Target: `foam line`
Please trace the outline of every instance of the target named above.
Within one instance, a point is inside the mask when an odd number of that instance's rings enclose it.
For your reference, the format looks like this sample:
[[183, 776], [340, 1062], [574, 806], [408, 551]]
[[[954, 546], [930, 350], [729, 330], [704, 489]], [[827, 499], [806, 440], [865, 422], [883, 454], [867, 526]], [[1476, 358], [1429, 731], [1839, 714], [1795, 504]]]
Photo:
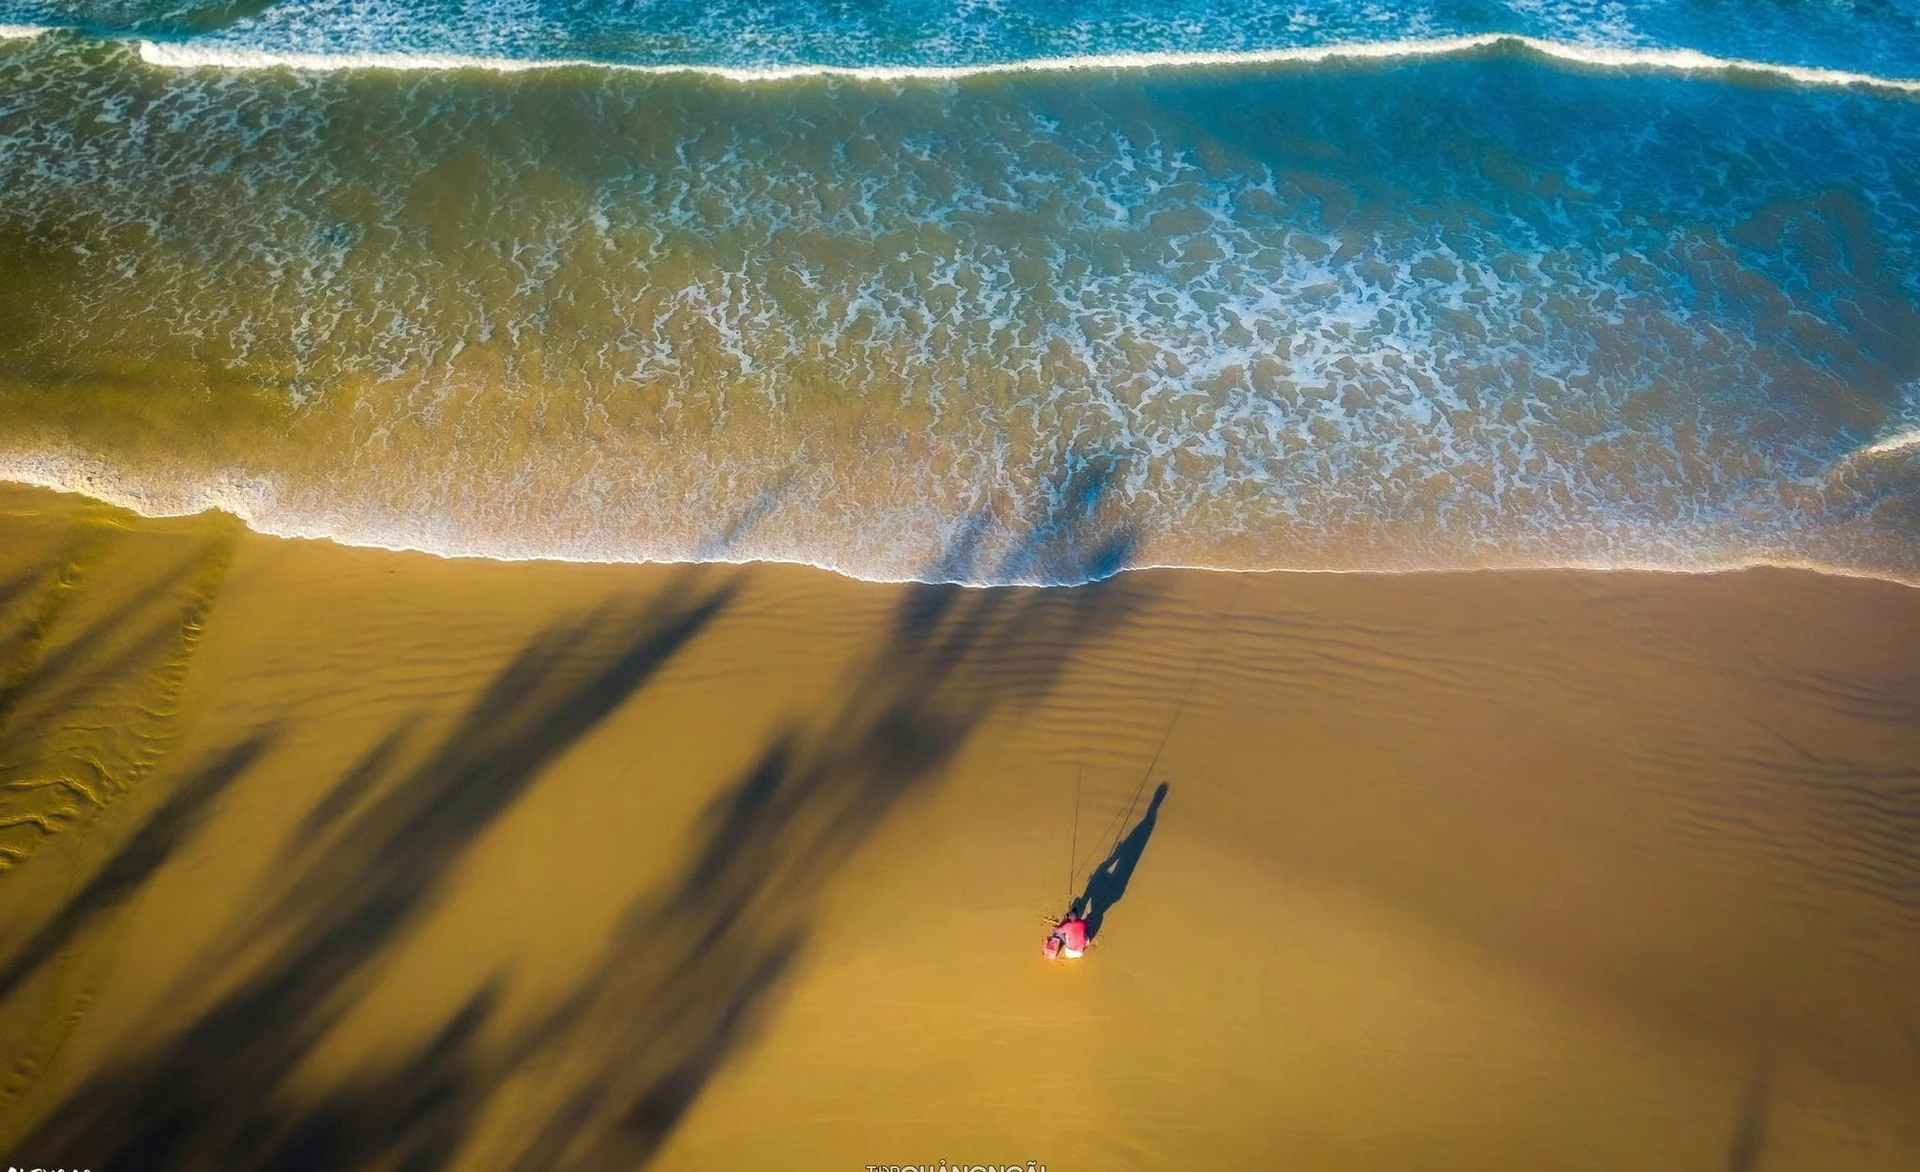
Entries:
[[32, 39], [50, 30], [42, 26], [16, 25], [0, 23], [0, 41]]
[[362, 70], [405, 71], [485, 70], [503, 73], [585, 68], [664, 75], [689, 74], [744, 84], [814, 78], [830, 78], [866, 82], [949, 81], [988, 75], [1242, 67], [1344, 60], [1368, 60], [1450, 56], [1502, 45], [1516, 46], [1546, 58], [1587, 67], [1626, 72], [1750, 73], [1817, 87], [1860, 87], [1920, 95], [1920, 79], [1884, 77], [1865, 73], [1713, 56], [1690, 49], [1649, 49], [1579, 45], [1514, 34], [1490, 33], [1453, 37], [1230, 52], [1126, 53], [1041, 58], [970, 65], [901, 65], [885, 66], [781, 65], [746, 67], [693, 64], [619, 64], [580, 59], [520, 59], [441, 54], [377, 53], [295, 53], [179, 42], [140, 41], [139, 54], [146, 63], [166, 68], [285, 69], [307, 72]]
[[[779, 564], [807, 566], [855, 580], [878, 583], [957, 584], [967, 586], [1058, 586], [1062, 584], [1037, 581], [987, 582], [868, 574], [830, 560], [790, 557], [730, 557], [723, 551], [664, 557], [655, 556], [516, 554], [431, 546], [370, 533], [343, 532], [319, 524], [273, 523], [260, 515], [270, 509], [271, 491], [258, 483], [190, 486], [164, 502], [119, 479], [105, 462], [78, 456], [58, 457], [0, 454], [0, 481], [89, 497], [148, 518], [171, 518], [221, 510], [258, 534], [285, 540], [320, 540], [343, 546], [427, 555], [452, 560], [586, 564]], [[1476, 561], [1392, 568], [1321, 568], [1289, 565], [1223, 566], [1189, 562], [1144, 562], [1129, 564], [1121, 572], [1168, 570], [1227, 573], [1281, 573], [1379, 576], [1557, 571], [1691, 575], [1718, 574], [1765, 568], [1803, 571], [1848, 578], [1883, 581], [1910, 588], [1920, 588], [1920, 575], [1797, 557], [1751, 556], [1704, 558], [1692, 565], [1633, 558]]]
[[1858, 453], [1860, 457], [1885, 455], [1920, 449], [1920, 428], [1914, 428], [1893, 435], [1867, 446]]

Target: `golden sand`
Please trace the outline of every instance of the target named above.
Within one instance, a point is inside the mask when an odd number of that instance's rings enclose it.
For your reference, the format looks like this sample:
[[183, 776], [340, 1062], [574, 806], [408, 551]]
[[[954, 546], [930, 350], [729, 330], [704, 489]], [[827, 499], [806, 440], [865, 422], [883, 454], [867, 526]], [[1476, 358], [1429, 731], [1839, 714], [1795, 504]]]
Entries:
[[[148, 522], [73, 498], [10, 488], [0, 501], [0, 1159], [45, 1167], [862, 1169], [871, 1164], [1043, 1164], [1052, 1169], [1910, 1169], [1920, 1165], [1920, 591], [1777, 569], [1707, 576], [1546, 572], [1385, 576], [1140, 572], [1074, 591], [875, 586], [789, 566], [688, 568], [467, 562], [256, 537], [222, 516]], [[1147, 806], [1145, 772], [1164, 742], [1153, 777], [1171, 785], [1127, 886], [1083, 962], [1043, 962], [1044, 923]]]

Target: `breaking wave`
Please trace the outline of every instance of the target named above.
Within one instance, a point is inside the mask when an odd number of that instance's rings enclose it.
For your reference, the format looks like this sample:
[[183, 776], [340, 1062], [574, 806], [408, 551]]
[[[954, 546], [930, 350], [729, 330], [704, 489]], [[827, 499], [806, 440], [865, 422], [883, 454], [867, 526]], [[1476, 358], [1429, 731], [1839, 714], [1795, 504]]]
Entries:
[[1566, 43], [1513, 34], [1493, 33], [1429, 39], [1234, 51], [1111, 53], [960, 65], [887, 65], [849, 66], [801, 64], [742, 67], [691, 63], [649, 64], [595, 61], [590, 59], [486, 57], [429, 53], [297, 52], [181, 42], [141, 41], [138, 54], [147, 64], [174, 69], [288, 69], [312, 72], [379, 70], [405, 72], [480, 70], [506, 73], [574, 69], [599, 69], [667, 76], [690, 75], [746, 84], [817, 78], [865, 82], [956, 81], [989, 76], [1107, 71], [1242, 69], [1342, 61], [1374, 61], [1455, 56], [1502, 48], [1521, 50], [1549, 61], [1630, 74], [1651, 72], [1714, 75], [1743, 75], [1818, 87], [1859, 87], [1908, 94], [1920, 93], [1920, 80], [1771, 62], [1718, 57], [1689, 49], [1627, 48]]

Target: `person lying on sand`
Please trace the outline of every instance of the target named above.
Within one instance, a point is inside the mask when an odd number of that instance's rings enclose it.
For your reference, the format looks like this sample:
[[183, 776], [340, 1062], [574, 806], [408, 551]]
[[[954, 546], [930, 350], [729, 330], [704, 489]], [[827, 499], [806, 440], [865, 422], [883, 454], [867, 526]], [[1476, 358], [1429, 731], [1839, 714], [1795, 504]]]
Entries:
[[1086, 920], [1073, 910], [1069, 910], [1066, 916], [1059, 921], [1043, 946], [1043, 955], [1050, 960], [1062, 955], [1068, 959], [1076, 959], [1082, 956], [1088, 944], [1088, 925]]

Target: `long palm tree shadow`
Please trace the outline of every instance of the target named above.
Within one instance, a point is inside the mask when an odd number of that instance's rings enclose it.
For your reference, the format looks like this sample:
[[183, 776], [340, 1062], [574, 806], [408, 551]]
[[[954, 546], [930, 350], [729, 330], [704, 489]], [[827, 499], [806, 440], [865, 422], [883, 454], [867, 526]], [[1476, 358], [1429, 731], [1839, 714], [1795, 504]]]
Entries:
[[[1086, 642], [1119, 626], [1141, 598], [1106, 582], [1069, 591], [918, 585], [907, 588], [880, 650], [850, 681], [826, 720], [790, 727], [773, 738], [757, 760], [708, 810], [701, 838], [678, 877], [631, 909], [609, 952], [571, 998], [524, 1036], [513, 1063], [541, 1063], [586, 1050], [602, 1055], [591, 1075], [557, 1093], [513, 1166], [524, 1171], [642, 1167], [656, 1155], [706, 1084], [763, 1019], [779, 980], [798, 953], [821, 891], [839, 865], [901, 800], [935, 781], [989, 716], [1045, 695]], [[1128, 533], [1090, 541], [1071, 519], [1056, 518], [1008, 556], [1001, 568], [1043, 566], [1085, 580], [1125, 562], [1132, 544]], [[1084, 522], [1090, 519], [1102, 490], [1061, 491]], [[949, 551], [939, 569], [966, 577], [977, 546]]]
[[[694, 591], [683, 582], [637, 614], [610, 609], [542, 633], [501, 672], [436, 749], [376, 791], [367, 778], [394, 763], [394, 741], [384, 741], [330, 793], [326, 814], [303, 829], [324, 841], [291, 855], [294, 874], [219, 952], [222, 960], [245, 961], [244, 975], [180, 1032], [124, 1064], [110, 1067], [71, 1094], [17, 1146], [103, 1167], [277, 1169], [397, 1160], [400, 1167], [438, 1167], [456, 1147], [462, 1123], [490, 1076], [473, 1050], [472, 1037], [493, 1003], [490, 992], [473, 1001], [423, 1050], [391, 1070], [347, 1082], [316, 1104], [302, 1107], [288, 1089], [293, 1074], [372, 984], [378, 961], [429, 908], [467, 848], [559, 757], [640, 689], [730, 602], [734, 586]], [[396, 1085], [441, 1087], [412, 1110], [398, 1110]]]
[[417, 715], [406, 718], [363, 756], [303, 817], [281, 852], [281, 864], [290, 864], [310, 855], [313, 849], [325, 841], [330, 830], [390, 775], [404, 746], [418, 728], [420, 722]]
[[177, 633], [178, 619], [171, 615], [164, 616], [106, 662], [98, 662], [96, 652], [124, 634], [159, 601], [217, 556], [220, 543], [214, 542], [196, 550], [143, 587], [110, 612], [98, 617], [39, 661], [24, 665], [15, 679], [0, 681], [0, 734], [8, 731], [9, 721], [24, 698], [35, 696], [48, 711], [61, 711], [80, 703], [86, 693], [115, 678], [126, 665], [149, 653], [171, 633]]
[[1069, 911], [1087, 920], [1087, 937], [1090, 942], [1099, 936], [1108, 911], [1123, 898], [1149, 841], [1157, 826], [1158, 812], [1169, 791], [1169, 784], [1163, 781], [1156, 789], [1147, 810], [1138, 823], [1116, 842], [1106, 858], [1090, 873], [1082, 893], [1073, 900]]
[[270, 731], [251, 736], [184, 780], [177, 789], [107, 861], [87, 884], [54, 914], [0, 967], [0, 1003], [13, 993], [19, 985], [94, 920], [126, 903], [200, 825], [213, 801], [249, 768], [274, 738]]
[[[90, 731], [111, 723], [123, 734], [121, 744], [155, 745], [148, 737], [165, 718], [168, 663], [184, 670], [182, 659], [167, 660], [168, 649], [189, 648], [219, 588], [232, 541], [222, 537], [197, 543], [187, 555], [156, 576], [137, 583], [117, 604], [79, 624], [68, 610], [75, 594], [73, 581], [57, 561], [37, 572], [40, 601], [8, 637], [7, 663], [0, 665], [0, 791], [0, 827], [33, 829], [37, 839], [0, 844], [0, 882], [6, 882], [36, 858], [36, 847], [65, 826], [83, 826], [144, 777], [156, 757], [122, 756]], [[127, 687], [129, 680], [141, 681], [137, 700], [120, 693], [118, 717], [85, 710]], [[145, 732], [127, 725], [147, 721]], [[34, 797], [57, 793], [51, 803]]]
[[[406, 728], [379, 743], [325, 795], [280, 857], [292, 874], [207, 962], [214, 999], [182, 1032], [83, 1083], [15, 1148], [65, 1163], [119, 1169], [295, 1169], [371, 1165], [431, 1171], [454, 1163], [500, 1089], [512, 1081], [534, 1124], [513, 1151], [489, 1153], [489, 1162], [530, 1170], [641, 1167], [654, 1157], [715, 1075], [754, 1033], [801, 948], [827, 880], [899, 802], [937, 780], [987, 718], [1043, 696], [1088, 642], [1120, 625], [1145, 594], [1110, 583], [1064, 591], [926, 585], [907, 587], [880, 647], [820, 717], [783, 728], [706, 813], [680, 871], [628, 908], [604, 952], [556, 1005], [490, 1046], [480, 1040], [500, 995], [490, 980], [425, 1043], [314, 1095], [295, 1091], [295, 1073], [372, 986], [382, 961], [419, 922], [473, 842], [558, 757], [640, 687], [726, 605], [731, 590], [678, 589], [635, 620], [606, 613], [535, 639], [419, 766], [401, 767]], [[1131, 536], [1090, 537], [1070, 516], [1055, 516], [1004, 564], [1106, 573], [1127, 561]], [[1090, 520], [1099, 484], [1057, 493], [1069, 512]], [[941, 563], [966, 579], [979, 547], [964, 546]]]

